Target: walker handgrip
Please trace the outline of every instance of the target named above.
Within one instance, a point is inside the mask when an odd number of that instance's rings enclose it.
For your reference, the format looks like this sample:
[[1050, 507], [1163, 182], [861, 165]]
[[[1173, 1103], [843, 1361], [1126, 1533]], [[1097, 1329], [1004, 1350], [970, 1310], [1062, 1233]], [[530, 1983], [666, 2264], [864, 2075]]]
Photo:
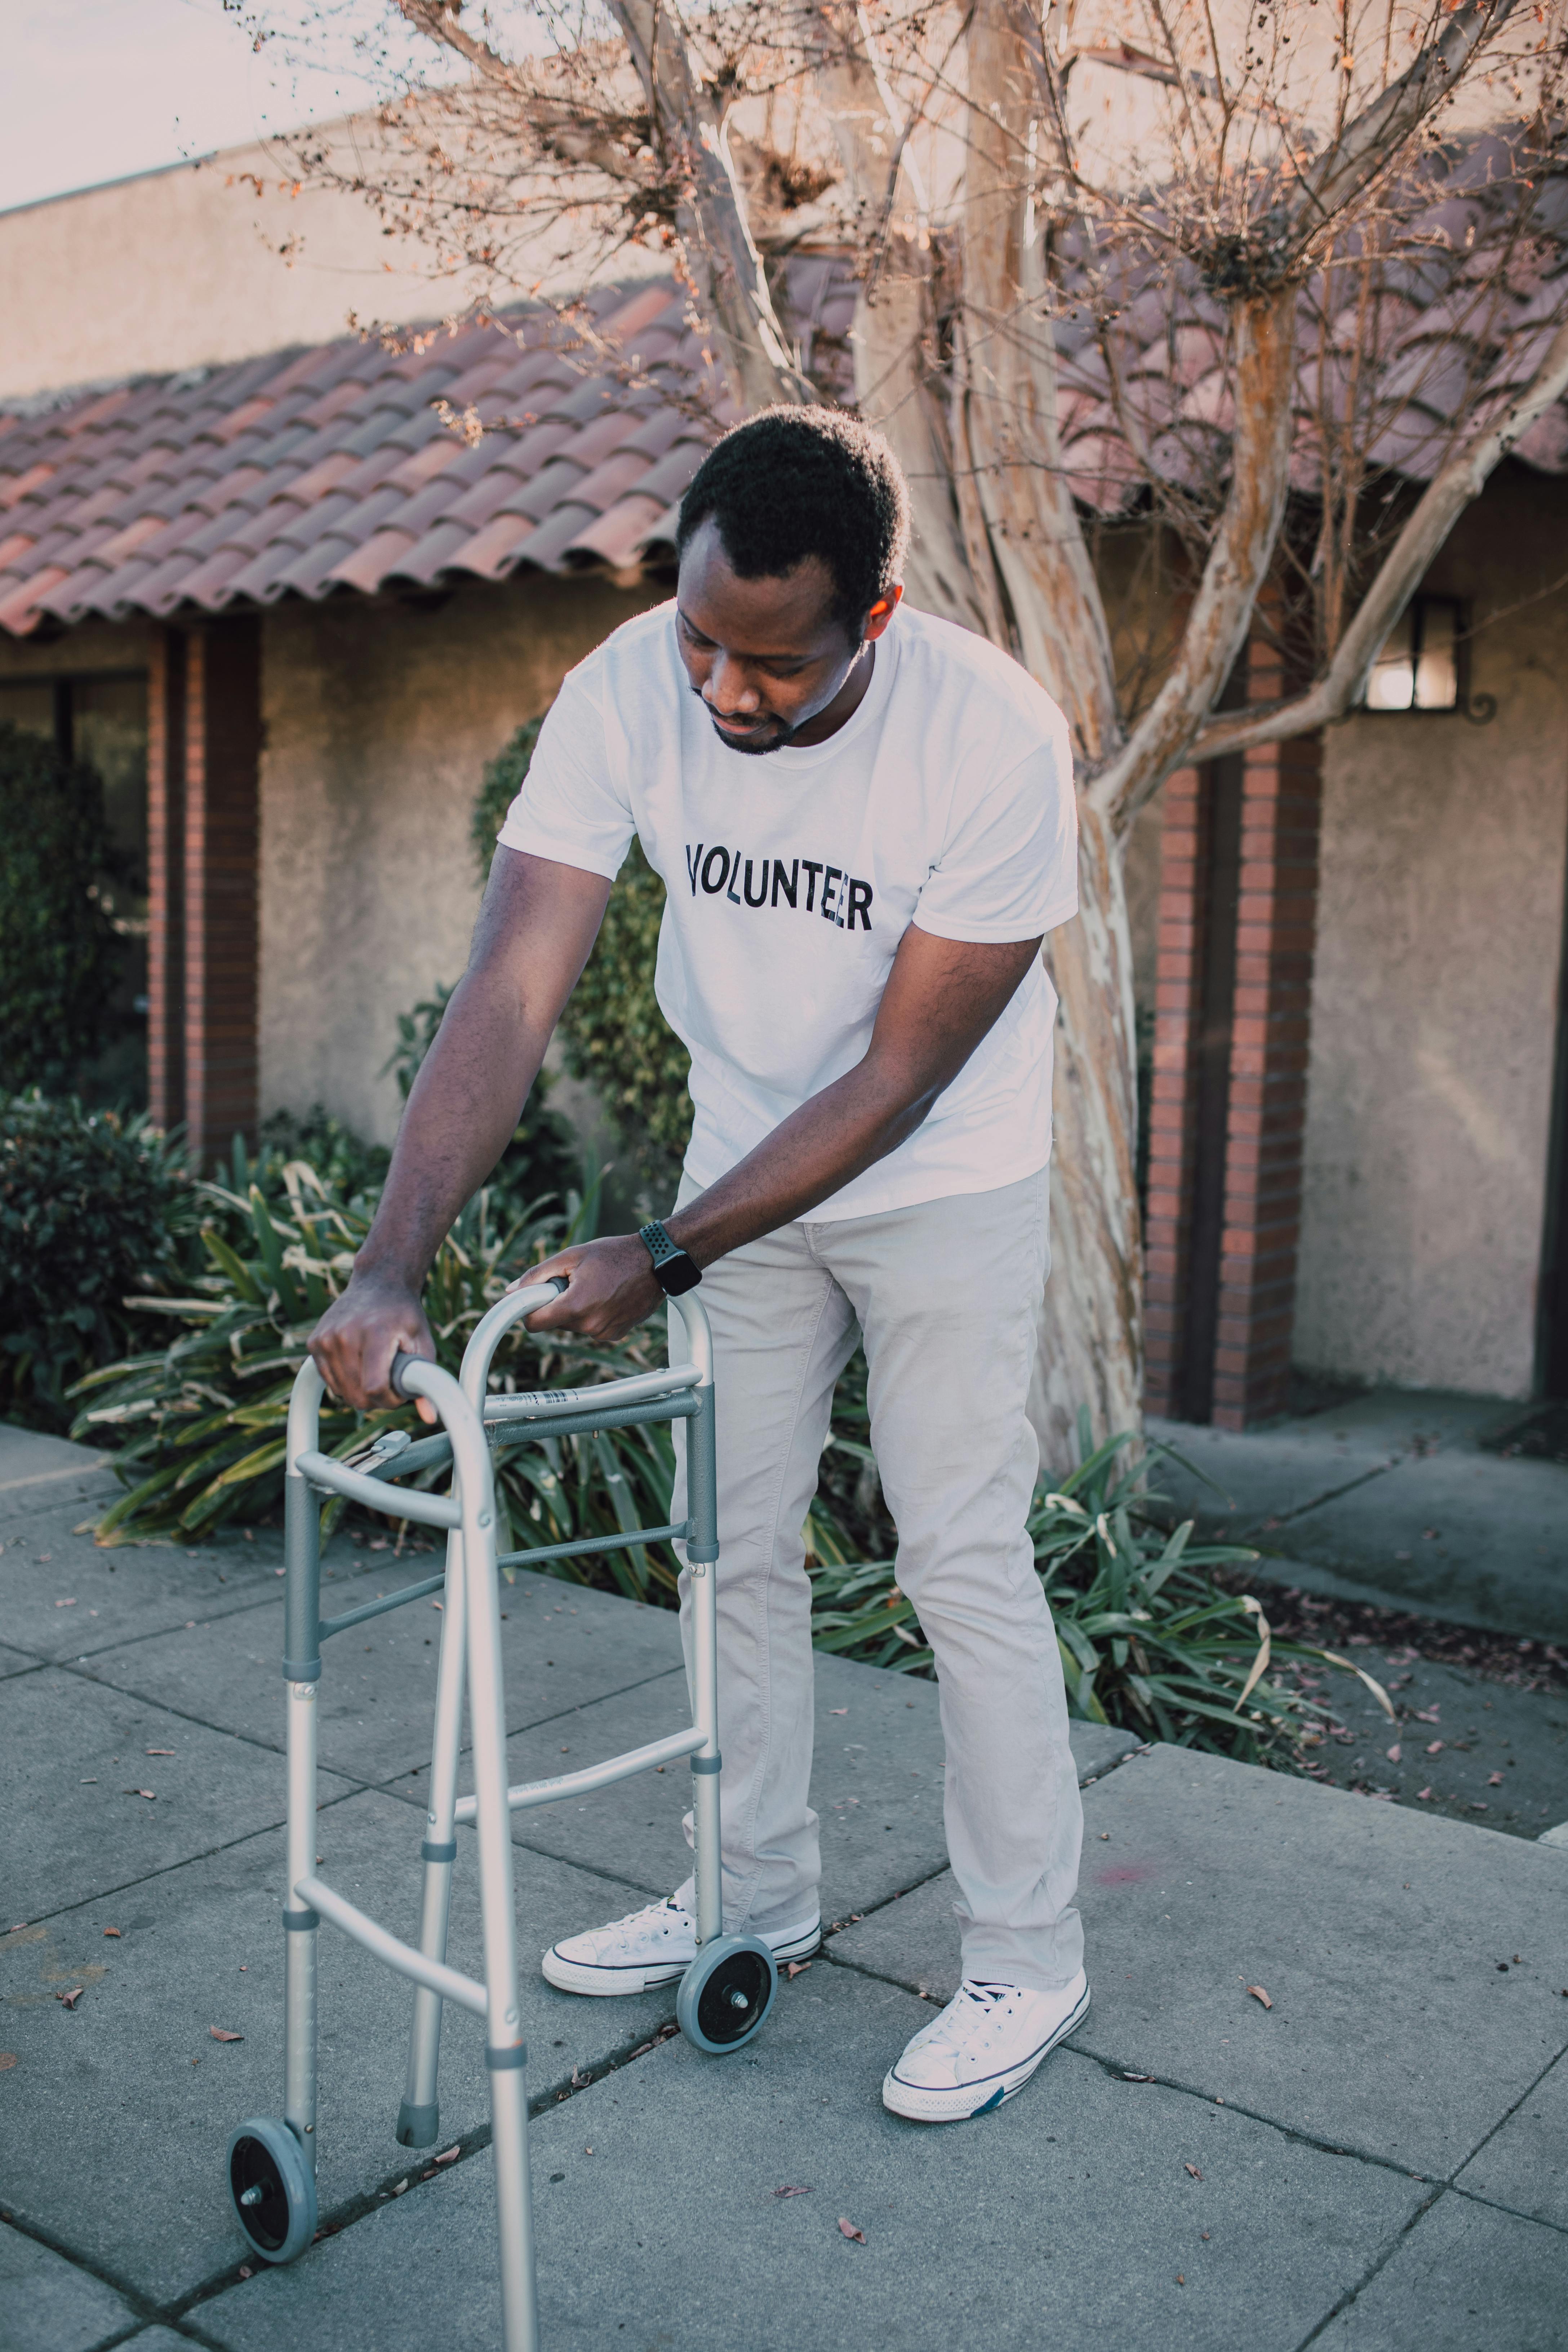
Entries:
[[403, 1385], [404, 1376], [408, 1367], [430, 1360], [419, 1358], [409, 1352], [398, 1351], [394, 1357], [389, 1375], [389, 1386], [399, 1398], [411, 1399], [415, 1392]]

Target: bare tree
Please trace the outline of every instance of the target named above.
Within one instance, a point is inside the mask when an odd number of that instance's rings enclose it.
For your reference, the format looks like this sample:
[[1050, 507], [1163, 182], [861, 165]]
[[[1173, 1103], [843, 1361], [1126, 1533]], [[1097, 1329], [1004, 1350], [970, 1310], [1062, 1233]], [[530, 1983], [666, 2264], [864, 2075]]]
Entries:
[[[673, 0], [609, 0], [602, 14], [548, 0], [476, 14], [452, 0], [300, 0], [301, 13], [260, 26], [317, 47], [345, 37], [388, 81], [388, 101], [351, 157], [329, 137], [299, 143], [300, 172], [361, 191], [443, 269], [497, 306], [574, 258], [579, 283], [624, 268], [637, 247], [668, 256], [711, 333], [734, 413], [817, 397], [789, 332], [789, 259], [830, 253], [858, 282], [853, 397], [899, 449], [916, 498], [910, 599], [1007, 646], [1064, 707], [1079, 759], [1081, 914], [1047, 949], [1060, 1002], [1050, 1286], [1036, 1407], [1047, 1462], [1069, 1462], [1084, 1403], [1097, 1438], [1139, 1425], [1143, 1348], [1131, 954], [1121, 867], [1132, 821], [1174, 769], [1324, 725], [1355, 706], [1379, 650], [1456, 520], [1507, 452], [1552, 424], [1568, 384], [1568, 282], [1557, 240], [1564, 0], [751, 0], [681, 12]], [[1280, 638], [1292, 688], [1275, 704], [1226, 709], [1226, 685], [1253, 627]], [[424, 78], [384, 43], [388, 26], [440, 62]], [[563, 301], [563, 318], [592, 342], [586, 316]]]

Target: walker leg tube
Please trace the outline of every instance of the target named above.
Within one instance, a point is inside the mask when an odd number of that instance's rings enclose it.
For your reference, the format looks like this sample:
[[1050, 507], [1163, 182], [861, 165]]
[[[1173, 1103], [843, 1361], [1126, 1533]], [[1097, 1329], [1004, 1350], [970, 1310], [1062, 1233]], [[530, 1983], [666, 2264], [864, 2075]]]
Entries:
[[287, 1882], [283, 1916], [285, 1934], [285, 2120], [300, 2142], [313, 2173], [316, 2163], [318, 1914], [300, 1905], [292, 1891], [299, 1881], [314, 1874], [317, 1797], [317, 1691], [321, 1667], [319, 1639], [319, 1506], [303, 1479], [290, 1472], [285, 1481], [286, 1541], [285, 1649], [287, 1769]]
[[465, 1513], [464, 1580], [467, 1589], [467, 1642], [487, 2001], [487, 2063], [489, 2068], [501, 2275], [504, 2352], [538, 2352], [538, 2325], [528, 2160], [525, 2051], [521, 2036], [515, 1913], [493, 1507], [484, 1510], [478, 1542], [468, 1537], [471, 1520]]
[[[466, 1658], [466, 1596], [460, 1531], [448, 1535], [429, 1801], [422, 1855], [424, 1870], [418, 1948], [427, 1958], [446, 1959], [451, 1876], [456, 1855], [455, 1820]], [[443, 2004], [439, 1994], [423, 1986], [416, 1989], [406, 2079], [395, 2135], [398, 2144], [414, 2147], [430, 2147], [438, 2136], [438, 2067]]]
[[699, 1412], [687, 1424], [687, 1503], [689, 1521], [687, 1553], [693, 1601], [694, 1720], [705, 1735], [704, 1746], [692, 1757], [697, 1940], [700, 1947], [722, 1934], [722, 1895], [720, 1790], [721, 1759], [718, 1736], [717, 1527], [714, 1391], [710, 1381], [698, 1390]]

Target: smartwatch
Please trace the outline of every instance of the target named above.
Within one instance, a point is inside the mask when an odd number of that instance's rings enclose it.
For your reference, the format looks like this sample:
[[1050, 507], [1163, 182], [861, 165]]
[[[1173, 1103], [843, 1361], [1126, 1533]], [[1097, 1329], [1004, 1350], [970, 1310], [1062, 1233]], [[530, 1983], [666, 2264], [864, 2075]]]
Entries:
[[639, 1238], [649, 1252], [655, 1276], [667, 1296], [678, 1297], [696, 1286], [701, 1280], [700, 1269], [688, 1253], [673, 1242], [661, 1223], [652, 1220], [639, 1228]]

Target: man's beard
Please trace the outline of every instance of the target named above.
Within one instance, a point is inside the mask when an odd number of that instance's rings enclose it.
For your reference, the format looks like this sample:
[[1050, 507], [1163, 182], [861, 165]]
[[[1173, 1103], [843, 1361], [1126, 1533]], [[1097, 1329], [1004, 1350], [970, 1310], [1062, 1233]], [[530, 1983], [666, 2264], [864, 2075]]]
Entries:
[[768, 736], [752, 739], [736, 736], [721, 727], [710, 718], [715, 732], [725, 748], [743, 755], [763, 756], [785, 748], [791, 743], [796, 730], [773, 721], [776, 731]]

